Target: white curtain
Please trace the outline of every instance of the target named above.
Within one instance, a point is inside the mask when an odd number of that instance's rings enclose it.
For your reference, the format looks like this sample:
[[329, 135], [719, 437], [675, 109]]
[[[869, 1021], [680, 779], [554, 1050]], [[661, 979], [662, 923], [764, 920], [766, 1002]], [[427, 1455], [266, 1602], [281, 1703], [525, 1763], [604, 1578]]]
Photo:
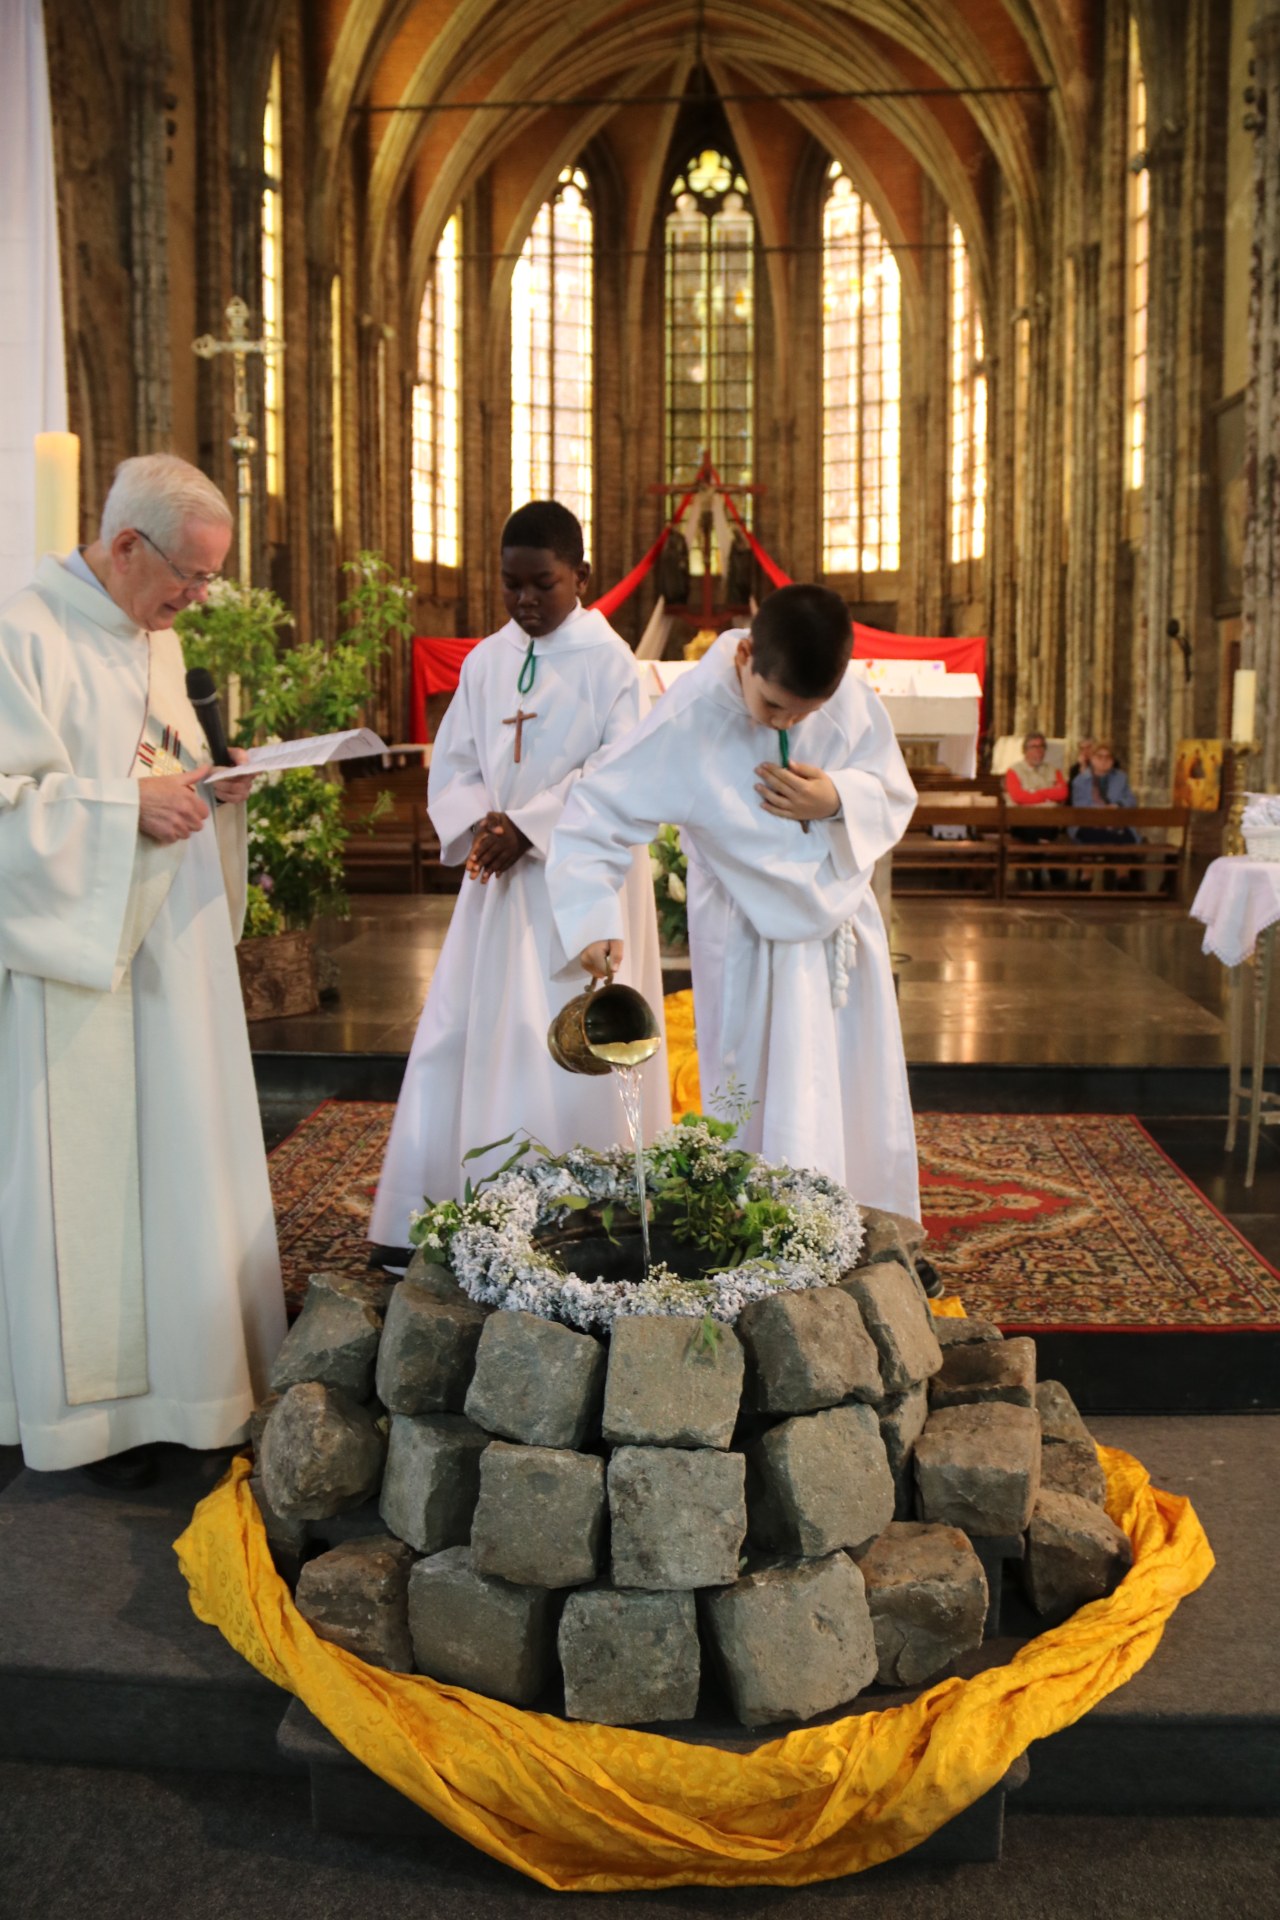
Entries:
[[34, 470], [33, 437], [38, 431], [66, 431], [67, 403], [52, 131], [42, 0], [0, 0], [2, 55], [0, 67], [0, 604], [31, 579], [35, 561]]

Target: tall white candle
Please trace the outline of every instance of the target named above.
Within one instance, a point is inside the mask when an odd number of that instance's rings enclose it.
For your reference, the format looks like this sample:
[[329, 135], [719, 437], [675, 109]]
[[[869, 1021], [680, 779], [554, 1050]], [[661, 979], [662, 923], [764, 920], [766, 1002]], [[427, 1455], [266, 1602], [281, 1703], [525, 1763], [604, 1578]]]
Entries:
[[1257, 672], [1250, 669], [1237, 669], [1234, 674], [1231, 731], [1232, 742], [1237, 743], [1250, 741], [1254, 738]]
[[35, 435], [35, 550], [37, 560], [50, 552], [63, 557], [77, 545], [79, 536], [79, 439], [71, 433], [46, 432]]

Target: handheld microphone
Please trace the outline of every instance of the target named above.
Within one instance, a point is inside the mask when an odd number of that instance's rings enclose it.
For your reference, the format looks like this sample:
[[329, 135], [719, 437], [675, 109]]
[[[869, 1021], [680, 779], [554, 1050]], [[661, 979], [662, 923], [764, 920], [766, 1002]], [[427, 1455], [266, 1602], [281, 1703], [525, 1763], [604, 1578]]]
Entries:
[[212, 674], [207, 668], [194, 667], [186, 672], [186, 692], [204, 730], [213, 763], [219, 766], [230, 766], [234, 763], [228, 746], [216, 689]]

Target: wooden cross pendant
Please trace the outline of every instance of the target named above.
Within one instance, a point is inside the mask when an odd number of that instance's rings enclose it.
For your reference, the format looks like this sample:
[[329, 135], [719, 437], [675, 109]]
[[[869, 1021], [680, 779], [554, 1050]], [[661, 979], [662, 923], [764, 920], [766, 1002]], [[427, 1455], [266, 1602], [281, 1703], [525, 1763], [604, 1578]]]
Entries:
[[538, 717], [536, 712], [525, 712], [521, 705], [518, 709], [516, 715], [503, 719], [503, 725], [514, 725], [516, 730], [515, 735], [514, 764], [521, 763], [523, 726], [526, 722]]

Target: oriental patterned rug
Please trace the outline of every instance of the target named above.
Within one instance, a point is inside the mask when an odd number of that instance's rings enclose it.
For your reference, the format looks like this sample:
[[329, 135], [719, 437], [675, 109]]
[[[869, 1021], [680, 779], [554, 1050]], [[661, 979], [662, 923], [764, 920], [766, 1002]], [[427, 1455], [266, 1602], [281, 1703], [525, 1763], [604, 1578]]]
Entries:
[[[1130, 1116], [925, 1114], [917, 1115], [923, 1205], [930, 1254], [949, 1291], [959, 1293], [969, 1314], [993, 1319], [1007, 1329], [1068, 1333], [1280, 1331], [1280, 1278]], [[316, 1110], [269, 1157], [278, 1228], [291, 1309], [299, 1305], [310, 1273], [323, 1270], [362, 1272], [368, 1259], [367, 1224], [393, 1112], [390, 1104], [332, 1100]]]

